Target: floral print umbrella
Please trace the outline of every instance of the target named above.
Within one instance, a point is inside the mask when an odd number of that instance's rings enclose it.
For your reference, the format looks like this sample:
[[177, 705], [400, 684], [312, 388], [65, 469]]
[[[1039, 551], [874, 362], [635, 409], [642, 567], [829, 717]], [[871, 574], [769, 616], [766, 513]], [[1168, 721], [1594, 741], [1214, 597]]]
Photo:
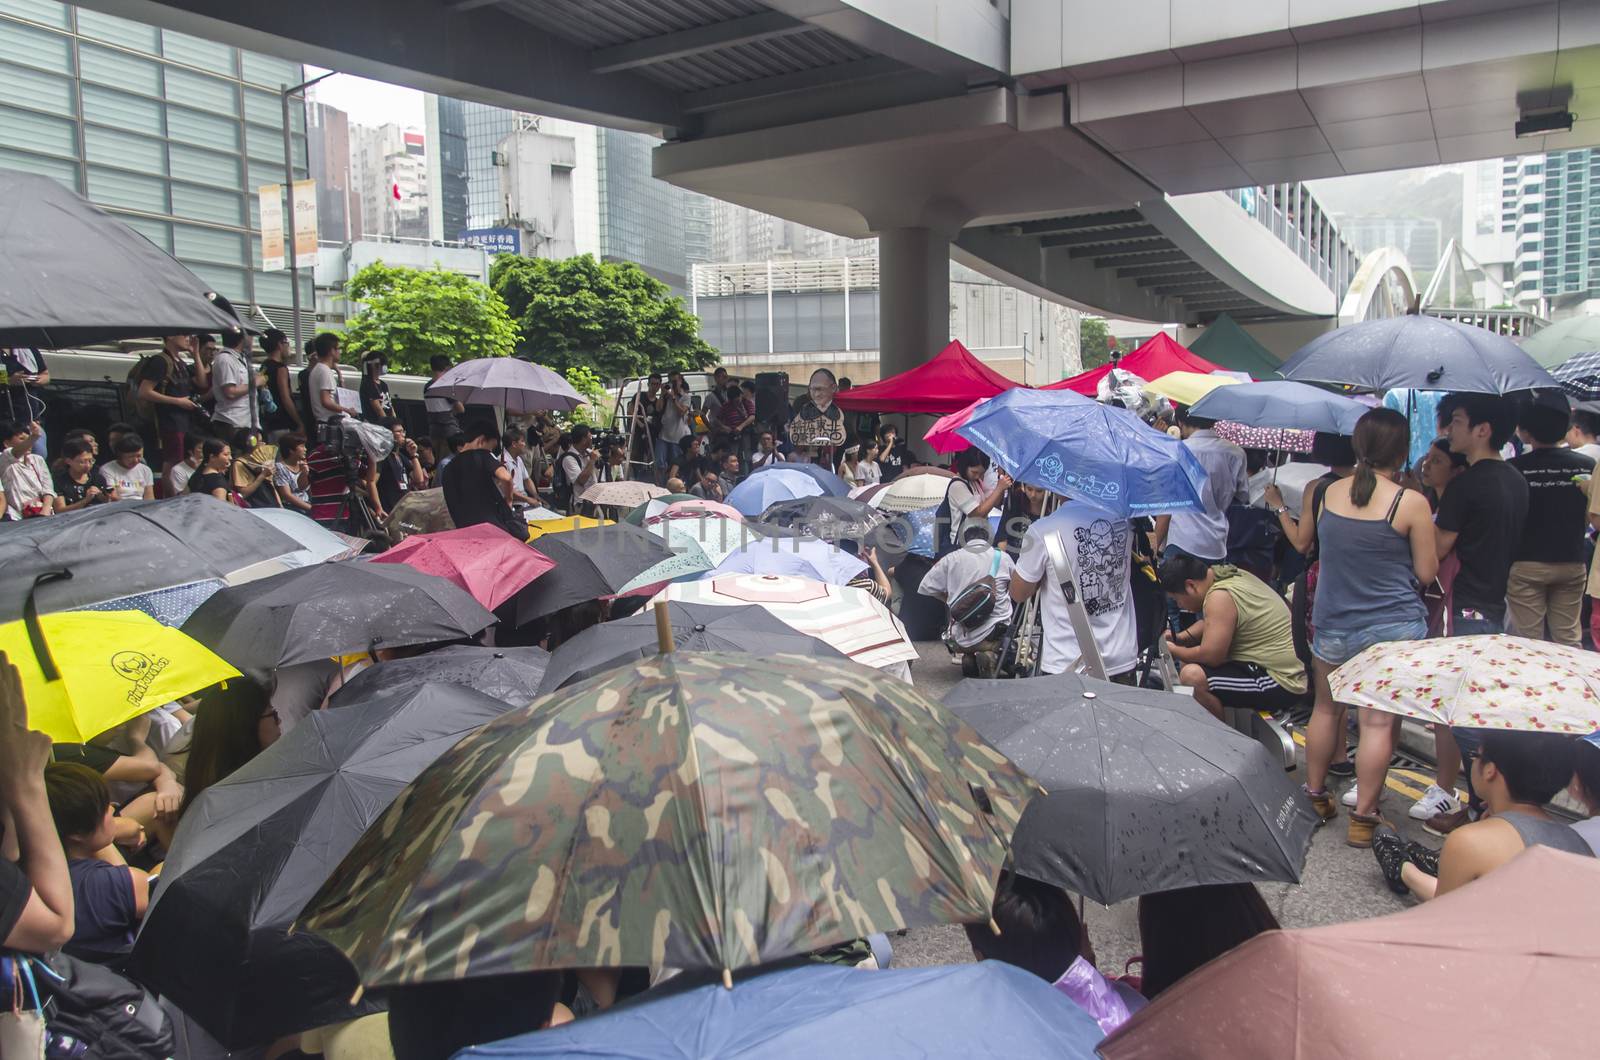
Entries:
[[1585, 735], [1600, 728], [1600, 653], [1505, 634], [1384, 643], [1373, 646], [1333, 672], [1330, 683], [1335, 700], [1427, 721], [1460, 727], [1552, 732]]

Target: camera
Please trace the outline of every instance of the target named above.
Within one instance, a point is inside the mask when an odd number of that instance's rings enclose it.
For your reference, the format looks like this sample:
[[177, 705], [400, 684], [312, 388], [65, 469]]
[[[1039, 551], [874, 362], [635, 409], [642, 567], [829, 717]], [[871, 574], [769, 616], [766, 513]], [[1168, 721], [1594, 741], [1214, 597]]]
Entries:
[[604, 452], [614, 445], [627, 446], [628, 440], [627, 436], [617, 431], [605, 431], [593, 433], [593, 445], [599, 452]]

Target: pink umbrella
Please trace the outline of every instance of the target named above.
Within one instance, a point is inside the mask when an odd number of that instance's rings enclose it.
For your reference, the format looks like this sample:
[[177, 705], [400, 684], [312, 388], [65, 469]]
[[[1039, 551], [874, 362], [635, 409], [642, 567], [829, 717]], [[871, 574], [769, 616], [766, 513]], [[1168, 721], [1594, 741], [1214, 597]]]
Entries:
[[924, 440], [938, 453], [950, 453], [959, 452], [969, 447], [971, 443], [957, 433], [960, 428], [964, 426], [974, 411], [987, 397], [973, 402], [962, 409], [939, 418], [924, 436]]
[[674, 502], [666, 506], [657, 518], [696, 517], [706, 515], [716, 515], [725, 517], [740, 523], [744, 522], [744, 516], [729, 505], [711, 500], [694, 499]]
[[463, 589], [486, 608], [492, 610], [555, 566], [555, 562], [498, 527], [488, 524], [478, 524], [469, 527], [428, 534], [413, 535], [370, 561], [377, 563], [402, 563], [422, 572], [443, 577]]

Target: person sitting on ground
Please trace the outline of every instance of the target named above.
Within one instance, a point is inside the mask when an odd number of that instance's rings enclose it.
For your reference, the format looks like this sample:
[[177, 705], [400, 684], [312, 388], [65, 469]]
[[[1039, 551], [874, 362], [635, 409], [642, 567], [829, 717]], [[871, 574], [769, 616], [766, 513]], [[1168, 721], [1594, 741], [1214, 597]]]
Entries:
[[670, 493], [676, 493], [681, 494], [686, 492], [684, 481], [680, 478], [674, 477], [669, 477], [663, 485]]
[[55, 514], [55, 498], [53, 480], [46, 461], [33, 452], [34, 440], [39, 436], [40, 428], [38, 422], [24, 423], [0, 421], [0, 440], [6, 448], [0, 455], [0, 487], [4, 488], [6, 517], [14, 520]]
[[280, 730], [277, 714], [263, 688], [249, 678], [236, 678], [208, 690], [202, 695], [195, 712], [193, 734], [186, 766], [184, 793], [179, 812], [180, 818], [207, 788], [231, 775], [279, 738]]
[[1188, 974], [1262, 932], [1279, 929], [1279, 924], [1257, 889], [1251, 882], [1188, 887], [1142, 895], [1138, 903], [1138, 919], [1142, 956], [1141, 993], [1151, 1001]]
[[760, 434], [756, 450], [752, 453], [750, 461], [751, 470], [754, 471], [772, 465], [786, 462], [786, 457], [778, 448], [776, 435], [770, 430], [763, 430]]
[[1509, 861], [1528, 846], [1541, 845], [1574, 854], [1594, 856], [1588, 841], [1569, 825], [1554, 818], [1544, 806], [1573, 780], [1577, 738], [1558, 733], [1491, 730], [1477, 730], [1477, 748], [1470, 767], [1473, 790], [1485, 804], [1485, 817], [1452, 829], [1439, 853], [1436, 876], [1411, 855], [1395, 831], [1384, 823], [1376, 828], [1371, 846], [1387, 885], [1397, 894], [1411, 893], [1423, 901], [1462, 887]]
[[67, 858], [74, 899], [74, 933], [67, 952], [84, 959], [105, 962], [128, 952], [148, 903], [150, 878], [144, 871], [130, 867], [114, 844], [115, 812], [105, 780], [94, 769], [81, 764], [56, 762], [45, 767], [45, 784], [51, 812]]
[[720, 479], [720, 485], [724, 498], [742, 479], [740, 455], [733, 450], [723, 455], [719, 463]]
[[310, 497], [310, 471], [306, 457], [307, 441], [304, 435], [292, 431], [282, 435], [278, 441], [278, 451], [274, 466], [274, 485], [284, 508], [309, 514], [313, 507]]
[[280, 507], [274, 479], [277, 452], [276, 447], [263, 445], [261, 431], [251, 428], [241, 428], [232, 435], [230, 447], [236, 458], [230, 469], [230, 482], [233, 493], [242, 499], [248, 508], [275, 508]]
[[1028, 971], [1047, 982], [1096, 1020], [1102, 1032], [1109, 1035], [1145, 1005], [1144, 999], [1122, 985], [1108, 982], [1094, 966], [1086, 928], [1080, 921], [1070, 896], [1061, 888], [1003, 871], [998, 879], [992, 912], [993, 925], [980, 923], [964, 925], [975, 958], [1000, 961]]
[[487, 523], [500, 527], [519, 540], [527, 540], [527, 523], [514, 514], [510, 506], [511, 477], [493, 453], [501, 440], [492, 420], [474, 420], [464, 431], [464, 440], [442, 474], [444, 497], [453, 523], [458, 528]]
[[1573, 749], [1574, 773], [1568, 789], [1570, 795], [1585, 809], [1588, 817], [1572, 826], [1584, 839], [1596, 854], [1600, 854], [1600, 745], [1591, 738], [1584, 738], [1577, 741]]
[[425, 437], [417, 439], [418, 452], [417, 456], [419, 465], [424, 473], [423, 482], [416, 488], [428, 488], [436, 484], [437, 458], [431, 439]]
[[892, 594], [892, 585], [888, 574], [880, 564], [876, 548], [869, 546], [863, 548], [858, 542], [848, 539], [840, 539], [836, 544], [839, 549], [849, 555], [857, 557], [867, 564], [867, 569], [847, 583], [847, 587], [859, 589], [868, 593], [881, 602], [888, 605]]
[[181, 496], [188, 491], [188, 484], [192, 476], [200, 467], [204, 459], [203, 447], [206, 436], [196, 433], [186, 435], [184, 458], [167, 470], [165, 477], [165, 487], [163, 496], [170, 497]]
[[54, 476], [54, 506], [57, 513], [80, 510], [105, 501], [108, 497], [93, 480], [92, 474], [94, 455], [92, 447], [84, 440], [75, 439], [64, 442], [62, 452], [64, 465]]
[[442, 1060], [474, 1045], [487, 1043], [571, 1022], [572, 1014], [559, 1001], [564, 979], [562, 971], [542, 971], [401, 986], [387, 990], [389, 1037], [395, 1060]]
[[60, 948], [71, 940], [75, 921], [75, 906], [70, 871], [51, 814], [44, 774], [51, 757], [51, 740], [43, 733], [28, 729], [27, 707], [17, 669], [0, 652], [0, 822], [4, 825], [0, 839], [0, 946], [13, 951], [40, 955]]
[[[99, 444], [93, 431], [83, 428], [76, 428], [69, 431], [63, 436], [62, 443], [64, 449], [67, 442], [79, 441], [88, 445], [96, 461], [91, 467], [91, 473], [98, 465]], [[64, 469], [66, 462], [64, 455], [60, 455], [49, 465], [53, 476]]]
[[961, 528], [962, 546], [939, 559], [923, 578], [917, 591], [947, 604], [968, 602], [954, 610], [961, 610], [965, 617], [958, 618], [952, 611], [943, 640], [952, 657], [960, 659], [965, 676], [994, 677], [999, 651], [1013, 613], [1009, 588], [1014, 568], [1011, 558], [992, 544], [987, 519], [968, 519]]
[[209, 495], [224, 503], [232, 503], [228, 473], [233, 461], [232, 450], [228, 443], [220, 439], [206, 438], [202, 445], [202, 462], [200, 467], [188, 480], [188, 492], [201, 495]]
[[694, 497], [710, 501], [722, 502], [725, 498], [725, 493], [722, 484], [723, 480], [715, 468], [707, 467], [701, 474], [697, 483], [689, 489], [689, 494]]
[[1305, 668], [1294, 649], [1289, 609], [1282, 597], [1254, 575], [1227, 564], [1212, 565], [1180, 550], [1165, 557], [1159, 570], [1162, 587], [1181, 609], [1202, 615], [1200, 619], [1176, 635], [1166, 632], [1168, 649], [1180, 665], [1179, 682], [1193, 689], [1195, 700], [1221, 721], [1226, 706], [1279, 712], [1297, 704], [1307, 691]]
[[100, 482], [111, 500], [154, 499], [154, 475], [150, 467], [144, 463], [144, 442], [138, 434], [128, 434], [119, 438], [113, 447], [114, 459], [102, 465], [99, 472]]

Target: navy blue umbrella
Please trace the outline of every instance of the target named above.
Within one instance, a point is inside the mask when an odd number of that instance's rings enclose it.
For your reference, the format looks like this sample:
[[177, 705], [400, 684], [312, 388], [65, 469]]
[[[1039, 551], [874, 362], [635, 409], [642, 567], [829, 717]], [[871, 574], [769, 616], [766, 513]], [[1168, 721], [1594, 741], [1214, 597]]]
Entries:
[[821, 486], [826, 496], [839, 497], [847, 497], [850, 491], [849, 485], [838, 475], [824, 467], [807, 461], [794, 461], [768, 464], [752, 472], [750, 477], [774, 471], [795, 471], [807, 475]]
[[1359, 402], [1304, 383], [1289, 381], [1267, 381], [1216, 387], [1192, 406], [1192, 414], [1206, 419], [1231, 421], [1258, 428], [1300, 429], [1332, 434], [1352, 435], [1356, 423], [1369, 407]]
[[1522, 390], [1556, 387], [1558, 383], [1542, 366], [1513, 342], [1487, 330], [1424, 315], [1409, 315], [1354, 324], [1326, 333], [1301, 348], [1280, 370], [1286, 378], [1304, 382], [1340, 384], [1377, 392], [1398, 388], [1502, 394]]
[[1176, 439], [1150, 427], [1125, 409], [1093, 401], [1073, 392], [1015, 388], [979, 404], [959, 433], [985, 453], [1013, 479], [1078, 499], [1121, 516], [1202, 510], [1201, 494], [1207, 474], [1192, 453]]
[[762, 1058], [766, 1060], [806, 1060], [835, 1055], [894, 1057], [1015, 1057], [1092, 1058], [1102, 1035], [1095, 1021], [1049, 983], [1017, 967], [992, 961], [979, 964], [869, 971], [824, 964], [802, 964], [741, 976], [730, 991], [718, 983], [659, 989], [602, 1014], [563, 1026], [464, 1050], [456, 1055], [504, 1060], [539, 1057], [682, 1058]]

